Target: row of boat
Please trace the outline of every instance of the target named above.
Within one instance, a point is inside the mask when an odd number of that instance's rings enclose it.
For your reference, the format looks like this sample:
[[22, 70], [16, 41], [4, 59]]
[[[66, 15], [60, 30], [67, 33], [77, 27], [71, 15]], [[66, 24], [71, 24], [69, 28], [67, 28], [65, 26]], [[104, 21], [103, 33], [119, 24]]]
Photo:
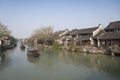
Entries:
[[[27, 54], [28, 56], [39, 57], [40, 54], [37, 48], [35, 47], [31, 47], [27, 48]], [[24, 49], [26, 48], [24, 44], [21, 44], [20, 47], [22, 50], [26, 50]]]

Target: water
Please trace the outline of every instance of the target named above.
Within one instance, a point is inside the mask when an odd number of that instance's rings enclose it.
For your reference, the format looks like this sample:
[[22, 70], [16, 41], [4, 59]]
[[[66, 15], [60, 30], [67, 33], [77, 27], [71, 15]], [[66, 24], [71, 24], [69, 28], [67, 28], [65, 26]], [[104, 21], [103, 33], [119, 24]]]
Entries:
[[49, 49], [41, 49], [41, 54], [39, 58], [35, 58], [33, 57], [27, 56], [27, 51], [25, 50], [21, 50], [18, 43], [18, 47], [15, 48], [4, 52], [0, 52], [0, 80], [120, 80], [120, 57], [114, 57], [98, 54], [88, 54], [77, 52], [79, 53], [65, 51], [61, 50], [60, 51]]

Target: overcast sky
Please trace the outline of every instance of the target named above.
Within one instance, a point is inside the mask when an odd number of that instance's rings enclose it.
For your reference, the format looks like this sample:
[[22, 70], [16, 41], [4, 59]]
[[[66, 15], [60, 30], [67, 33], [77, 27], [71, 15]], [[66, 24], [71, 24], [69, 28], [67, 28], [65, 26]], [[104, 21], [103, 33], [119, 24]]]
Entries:
[[67, 28], [71, 30], [72, 29], [76, 28], [78, 29], [90, 27], [95, 27], [99, 25], [97, 24], [103, 24], [104, 28], [105, 27], [110, 23], [108, 22], [119, 21], [120, 19], [120, 0], [0, 0], [0, 21], [1, 23], [6, 25], [11, 30], [13, 35], [18, 38], [23, 38], [28, 37], [32, 34], [33, 30], [34, 30], [42, 26], [53, 26], [55, 31], [58, 30], [62, 30]]

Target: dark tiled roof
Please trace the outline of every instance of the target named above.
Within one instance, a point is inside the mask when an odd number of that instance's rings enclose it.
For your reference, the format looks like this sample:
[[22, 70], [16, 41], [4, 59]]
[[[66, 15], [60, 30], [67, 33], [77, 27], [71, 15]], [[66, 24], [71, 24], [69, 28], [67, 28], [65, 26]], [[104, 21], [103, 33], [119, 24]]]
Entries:
[[82, 29], [78, 30], [78, 34], [90, 34], [99, 27], [92, 27], [94, 28], [90, 28]]
[[64, 33], [64, 35], [57, 37], [57, 39], [60, 39], [66, 35]]
[[65, 31], [56, 31], [58, 32], [54, 32], [54, 35], [58, 36], [60, 34], [64, 32]]
[[100, 37], [101, 34], [106, 32], [103, 30], [100, 31], [100, 32], [96, 34], [93, 38], [96, 39], [99, 37]]
[[64, 33], [62, 32], [66, 32], [64, 31], [67, 30], [70, 31], [67, 29], [66, 28], [65, 30], [61, 31], [54, 32], [53, 36], [54, 34], [54, 39], [58, 39], [64, 36], [66, 35], [63, 35], [59, 37], [59, 34]]
[[108, 32], [110, 33], [106, 33], [98, 39], [102, 40], [106, 40], [115, 39], [120, 39], [120, 32], [116, 33]]
[[117, 22], [111, 22], [105, 29], [105, 30], [112, 29], [120, 29], [120, 21], [115, 21]]
[[68, 32], [67, 34], [74, 35], [76, 35], [78, 30], [79, 29], [73, 29], [73, 30]]
[[81, 37], [76, 39], [76, 41], [83, 41], [88, 40], [86, 41], [90, 40], [90, 36], [86, 35], [87, 36], [81, 36]]
[[91, 40], [89, 38], [91, 37], [89, 36], [82, 36], [81, 39], [84, 40]]
[[75, 30], [75, 31], [70, 34], [72, 35], [76, 35], [78, 31], [79, 30]]

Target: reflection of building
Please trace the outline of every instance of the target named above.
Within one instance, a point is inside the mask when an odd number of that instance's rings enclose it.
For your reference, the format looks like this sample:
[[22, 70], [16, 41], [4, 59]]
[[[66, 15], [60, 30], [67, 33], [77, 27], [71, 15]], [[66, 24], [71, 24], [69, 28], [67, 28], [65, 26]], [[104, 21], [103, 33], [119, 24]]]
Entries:
[[0, 53], [0, 62], [6, 61], [5, 60], [5, 54], [4, 53]]

